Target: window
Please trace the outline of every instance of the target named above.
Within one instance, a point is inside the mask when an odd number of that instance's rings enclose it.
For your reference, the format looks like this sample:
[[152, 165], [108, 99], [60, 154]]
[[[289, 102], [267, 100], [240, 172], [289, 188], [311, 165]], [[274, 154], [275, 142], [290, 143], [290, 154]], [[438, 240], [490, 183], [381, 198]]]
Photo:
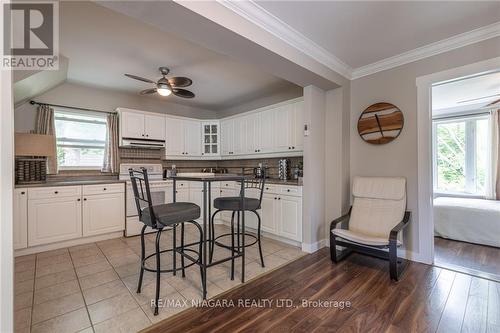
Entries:
[[85, 114], [61, 110], [55, 110], [55, 129], [57, 141], [57, 159], [59, 168], [64, 169], [100, 169], [103, 164], [107, 127], [105, 114], [90, 113], [86, 112]]
[[438, 193], [457, 193], [484, 196], [486, 179], [488, 171], [488, 156], [489, 121], [487, 116], [484, 115], [480, 116], [467, 116], [456, 118], [433, 120], [433, 131], [434, 145], [433, 149], [434, 177], [434, 191]]

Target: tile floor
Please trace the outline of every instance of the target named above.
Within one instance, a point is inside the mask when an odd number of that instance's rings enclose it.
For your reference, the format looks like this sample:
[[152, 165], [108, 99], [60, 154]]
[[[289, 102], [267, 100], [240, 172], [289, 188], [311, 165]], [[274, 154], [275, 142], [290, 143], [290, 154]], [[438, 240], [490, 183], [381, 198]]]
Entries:
[[[159, 316], [153, 316], [153, 310], [150, 305], [155, 292], [155, 273], [145, 272], [141, 294], [136, 293], [139, 271], [140, 237], [114, 239], [15, 258], [15, 332], [67, 332], [136, 332], [183, 310], [185, 306], [175, 306], [194, 299], [201, 299], [201, 289], [200, 272], [198, 266], [192, 266], [186, 270], [186, 278], [182, 278], [180, 272], [176, 277], [169, 273], [162, 274], [160, 298], [180, 301], [160, 308]], [[246, 255], [246, 281], [285, 264], [303, 255], [300, 249], [274, 240], [263, 238], [263, 247], [265, 268], [261, 268], [257, 245], [247, 248]], [[241, 261], [236, 259], [234, 282], [230, 280], [230, 261], [208, 269], [207, 279], [208, 297], [211, 298], [240, 284]], [[165, 249], [171, 247], [172, 233], [167, 231], [162, 234], [161, 247]], [[154, 248], [154, 234], [146, 235], [146, 252], [151, 253]], [[162, 267], [170, 268], [173, 260], [171, 253], [165, 253], [162, 257]], [[214, 260], [220, 259], [228, 255], [229, 251], [216, 246]], [[186, 242], [195, 241], [197, 236], [193, 228], [186, 228]], [[217, 234], [227, 231], [224, 226], [217, 226]]]

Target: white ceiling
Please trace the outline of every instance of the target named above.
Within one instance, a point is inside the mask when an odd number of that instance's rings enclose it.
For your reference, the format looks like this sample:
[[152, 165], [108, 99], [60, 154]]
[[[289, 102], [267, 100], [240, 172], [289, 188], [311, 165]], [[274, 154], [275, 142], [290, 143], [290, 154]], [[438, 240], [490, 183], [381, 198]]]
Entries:
[[[190, 100], [172, 96], [167, 97], [168, 101], [215, 110], [229, 108], [238, 103], [244, 103], [250, 100], [297, 87], [289, 82], [266, 73], [249, 64], [241, 63], [185, 40], [91, 2], [66, 2], [60, 2], [60, 52], [69, 59], [68, 80], [77, 83], [135, 93], [143, 89], [150, 88], [150, 84], [127, 78], [122, 74], [128, 73], [156, 80], [160, 77], [157, 67], [165, 65], [171, 69], [171, 76], [187, 76], [193, 80], [193, 85], [187, 88], [195, 93], [196, 97]], [[143, 98], [163, 98], [156, 95], [150, 95]]]
[[408, 51], [466, 32], [500, 21], [500, 2], [458, 1], [445, 2], [425, 1], [303, 1], [257, 1], [258, 5], [351, 67], [359, 68]]
[[455, 81], [439, 85], [432, 88], [432, 100], [433, 116], [447, 114], [458, 113], [483, 107], [495, 101], [500, 100], [500, 72], [488, 74]]

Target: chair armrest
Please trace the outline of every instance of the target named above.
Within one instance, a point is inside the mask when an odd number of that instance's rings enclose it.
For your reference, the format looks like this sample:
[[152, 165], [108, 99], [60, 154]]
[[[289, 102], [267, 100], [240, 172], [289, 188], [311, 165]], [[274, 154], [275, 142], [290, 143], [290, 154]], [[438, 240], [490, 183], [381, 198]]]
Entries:
[[403, 220], [391, 230], [389, 238], [390, 241], [396, 241], [397, 239], [398, 233], [402, 230], [408, 225], [409, 225], [411, 214], [411, 212], [407, 211], [406, 211], [404, 215]]
[[353, 207], [351, 207], [348, 212], [348, 213], [332, 221], [330, 225], [330, 230], [334, 229], [335, 228], [337, 224], [344, 222], [349, 221], [352, 208]]

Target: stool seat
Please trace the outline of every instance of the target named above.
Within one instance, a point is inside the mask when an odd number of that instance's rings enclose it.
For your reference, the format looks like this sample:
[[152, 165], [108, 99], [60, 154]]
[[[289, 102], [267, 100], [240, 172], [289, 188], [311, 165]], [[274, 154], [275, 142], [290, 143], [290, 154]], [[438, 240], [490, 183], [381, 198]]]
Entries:
[[[153, 206], [153, 210], [156, 217], [156, 221], [165, 226], [169, 226], [187, 221], [197, 220], [200, 217], [201, 211], [199, 206], [193, 203], [183, 202], [175, 202], [177, 203], [172, 203], [156, 205]], [[144, 207], [142, 211], [141, 221], [145, 224], [149, 226], [154, 226], [149, 207]]]
[[[219, 197], [214, 200], [214, 208], [221, 210], [229, 210], [236, 211], [241, 210], [241, 197]], [[260, 200], [253, 198], [248, 198], [244, 197], [245, 206], [245, 210], [256, 210], [260, 208]]]

